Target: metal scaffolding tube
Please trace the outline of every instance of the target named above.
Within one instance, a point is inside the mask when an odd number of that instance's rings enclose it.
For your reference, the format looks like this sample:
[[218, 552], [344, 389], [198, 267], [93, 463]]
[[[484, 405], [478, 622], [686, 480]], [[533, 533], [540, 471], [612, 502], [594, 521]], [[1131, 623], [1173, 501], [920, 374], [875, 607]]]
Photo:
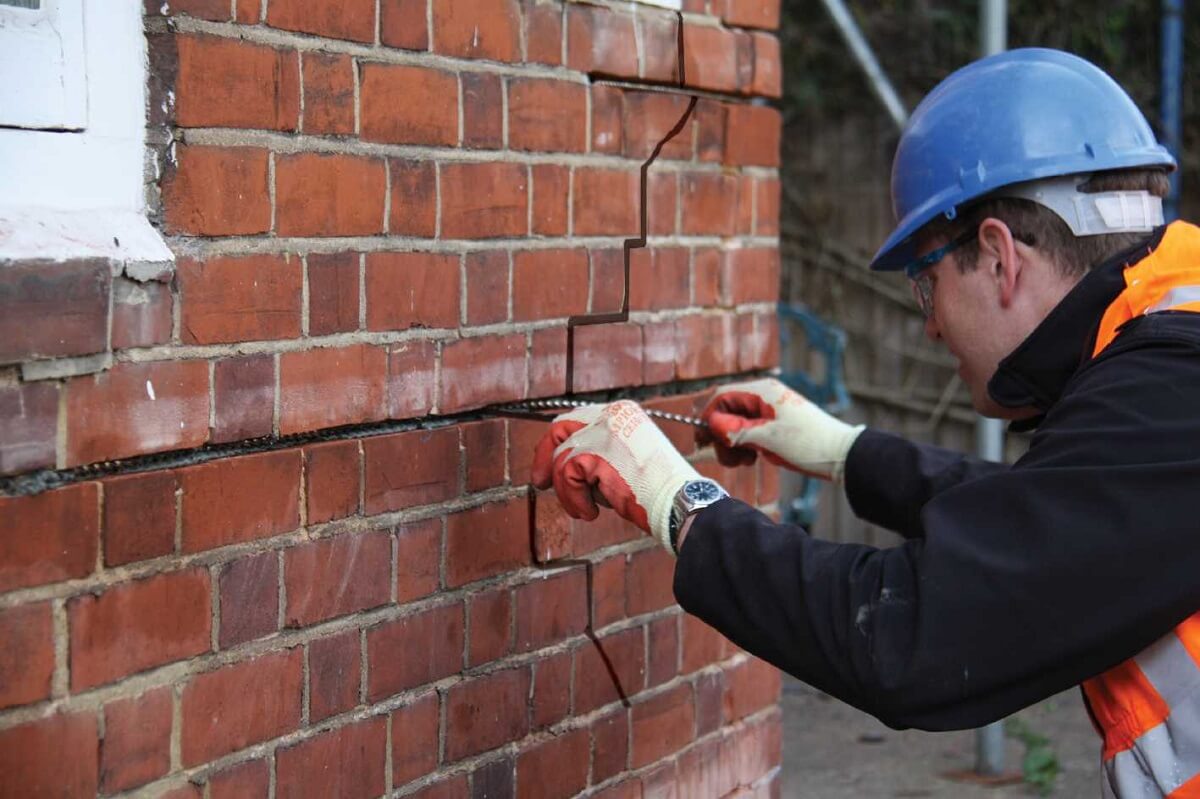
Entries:
[[908, 112], [877, 60], [871, 47], [866, 41], [854, 19], [842, 0], [823, 0], [824, 5], [834, 21], [847, 44], [867, 76], [873, 90], [881, 101], [899, 129], [903, 129], [908, 117]]

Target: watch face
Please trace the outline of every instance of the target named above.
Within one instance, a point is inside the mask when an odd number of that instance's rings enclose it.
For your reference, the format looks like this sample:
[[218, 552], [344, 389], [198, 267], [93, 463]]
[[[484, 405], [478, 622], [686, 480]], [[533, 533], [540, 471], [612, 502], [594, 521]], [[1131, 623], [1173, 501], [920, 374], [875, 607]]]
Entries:
[[697, 480], [688, 482], [684, 486], [684, 494], [689, 501], [694, 502], [709, 502], [714, 501], [721, 496], [721, 490], [714, 482]]

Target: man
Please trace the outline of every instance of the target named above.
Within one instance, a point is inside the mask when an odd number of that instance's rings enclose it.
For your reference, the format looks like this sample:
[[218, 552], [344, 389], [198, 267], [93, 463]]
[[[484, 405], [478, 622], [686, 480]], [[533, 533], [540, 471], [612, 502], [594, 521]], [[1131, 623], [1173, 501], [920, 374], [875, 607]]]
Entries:
[[1102, 737], [1106, 796], [1200, 796], [1200, 570], [1200, 229], [1184, 223], [1162, 226], [1161, 200], [1173, 162], [1127, 95], [1103, 72], [1077, 57], [1051, 50], [1017, 50], [975, 62], [947, 78], [919, 105], [901, 138], [893, 166], [892, 191], [898, 226], [873, 260], [873, 269], [907, 270], [926, 318], [926, 333], [948, 347], [979, 411], [1034, 432], [1028, 453], [1009, 468], [834, 420], [774, 380], [760, 380], [720, 390], [703, 413], [722, 463], [749, 463], [760, 453], [776, 464], [843, 483], [855, 513], [907, 538], [891, 549], [816, 541], [798, 527], [776, 523], [698, 476], [635, 404], [590, 406], [559, 417], [538, 448], [533, 477], [542, 488], [553, 484], [564, 507], [576, 517], [595, 518], [593, 492], [678, 553], [674, 587], [679, 603], [747, 650], [893, 726], [941, 730], [981, 726], [1078, 683]]

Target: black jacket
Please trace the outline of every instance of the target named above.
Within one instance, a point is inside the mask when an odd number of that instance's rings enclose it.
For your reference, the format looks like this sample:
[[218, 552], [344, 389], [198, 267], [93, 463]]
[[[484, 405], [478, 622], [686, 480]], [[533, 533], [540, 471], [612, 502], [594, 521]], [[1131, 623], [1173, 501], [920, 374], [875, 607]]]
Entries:
[[1123, 289], [1122, 270], [1159, 243], [1161, 232], [1148, 243], [1091, 271], [1003, 363], [988, 388], [996, 400], [1011, 406], [1034, 404], [1042, 410], [1028, 453], [1009, 468], [869, 429], [859, 436], [847, 459], [845, 491], [857, 515], [906, 536], [904, 544], [890, 549], [819, 541], [799, 527], [779, 524], [737, 500], [724, 500], [698, 513], [678, 559], [673, 589], [680, 604], [748, 651], [892, 726], [942, 730], [981, 726], [1080, 682], [1130, 658], [1200, 607], [1200, 314], [1168, 312], [1142, 316], [1127, 324], [1100, 357], [1090, 358], [1101, 313]]

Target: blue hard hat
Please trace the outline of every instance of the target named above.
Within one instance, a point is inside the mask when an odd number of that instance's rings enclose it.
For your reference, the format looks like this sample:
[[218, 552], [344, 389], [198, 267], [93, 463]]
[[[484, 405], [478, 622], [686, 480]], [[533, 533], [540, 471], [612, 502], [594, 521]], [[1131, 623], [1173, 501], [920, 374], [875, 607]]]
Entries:
[[1035, 179], [1124, 168], [1156, 166], [1175, 169], [1175, 158], [1157, 142], [1148, 122], [1124, 90], [1100, 68], [1077, 56], [1053, 49], [1029, 48], [1008, 51], [976, 61], [954, 72], [930, 92], [913, 112], [901, 136], [893, 162], [891, 192], [897, 226], [872, 260], [872, 270], [900, 270], [915, 257], [913, 235], [940, 214], [951, 220], [964, 205], [1002, 187]]

